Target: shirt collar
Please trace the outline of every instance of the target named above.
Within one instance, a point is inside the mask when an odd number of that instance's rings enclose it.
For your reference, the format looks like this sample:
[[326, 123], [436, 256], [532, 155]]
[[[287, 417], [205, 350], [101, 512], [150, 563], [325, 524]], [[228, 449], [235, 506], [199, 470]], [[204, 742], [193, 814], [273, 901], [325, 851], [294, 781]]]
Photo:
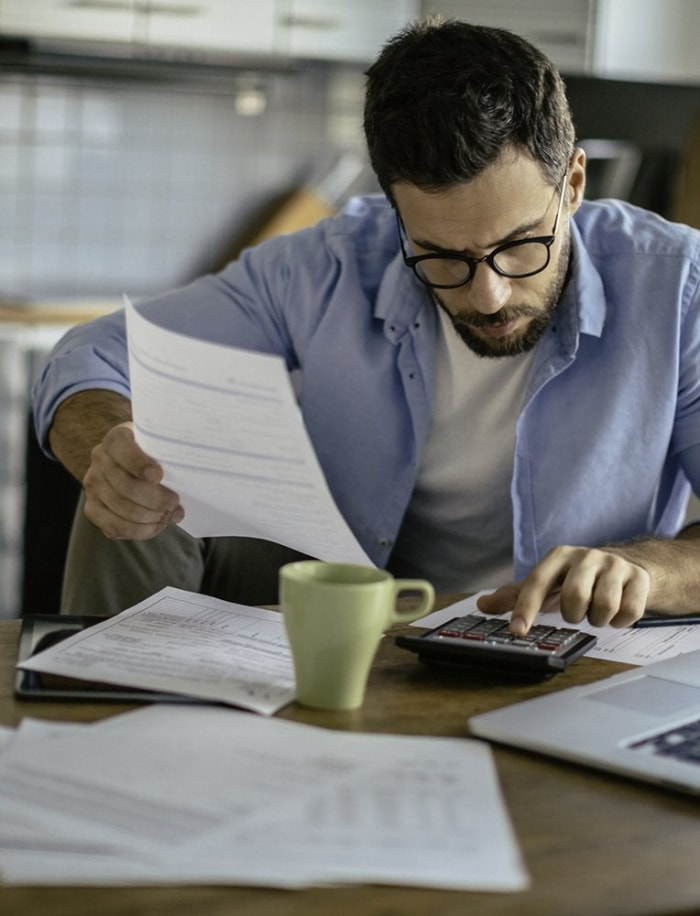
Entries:
[[603, 282], [598, 271], [586, 249], [575, 221], [571, 220], [570, 224], [571, 230], [572, 256], [571, 275], [560, 304], [563, 312], [572, 312], [578, 316], [578, 332], [597, 337], [601, 336], [605, 322], [607, 308]]

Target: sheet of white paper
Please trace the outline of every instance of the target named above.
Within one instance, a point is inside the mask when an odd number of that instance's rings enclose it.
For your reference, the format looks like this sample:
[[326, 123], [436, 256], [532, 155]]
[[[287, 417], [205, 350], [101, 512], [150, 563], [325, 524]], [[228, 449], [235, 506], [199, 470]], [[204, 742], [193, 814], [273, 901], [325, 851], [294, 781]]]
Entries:
[[[6, 882], [31, 884], [194, 883], [233, 883], [287, 887], [358, 881], [509, 891], [527, 887], [527, 877], [504, 809], [488, 746], [468, 739], [414, 738], [344, 733], [210, 707], [154, 706], [62, 734], [39, 722], [23, 728], [0, 763], [0, 806], [12, 798], [12, 822], [0, 836], [0, 867]], [[36, 830], [36, 819], [43, 812], [50, 837]], [[88, 839], [94, 853], [82, 857]], [[17, 818], [26, 805], [26, 825]]]
[[528, 879], [501, 798], [488, 746], [459, 739], [437, 739], [335, 734], [329, 741], [324, 755], [354, 761], [354, 766], [336, 785], [311, 799], [299, 799], [294, 818], [288, 809], [283, 818], [274, 816], [241, 833], [226, 827], [197, 844], [198, 857], [204, 855], [211, 869], [221, 868], [241, 840], [259, 850], [267, 861], [304, 864], [312, 861], [318, 877], [325, 883], [366, 881], [459, 889], [515, 891], [527, 887]]
[[[557, 612], [541, 614], [538, 619], [556, 626], [573, 627], [596, 636], [598, 641], [595, 646], [586, 653], [589, 657], [636, 665], [645, 665], [700, 648], [700, 625], [679, 625], [655, 628], [632, 628], [594, 627], [588, 621], [575, 625], [565, 622]], [[481, 613], [477, 605], [479, 595], [490, 593], [494, 589], [487, 589], [426, 616], [411, 624], [418, 627], [433, 628], [455, 617], [471, 613]], [[498, 615], [507, 620], [510, 614]]]
[[576, 625], [576, 628], [597, 636], [597, 644], [586, 654], [591, 657], [638, 665], [644, 665], [670, 658], [700, 648], [700, 625], [675, 625], [667, 627], [633, 628], [620, 629], [611, 627], [597, 628], [586, 622]]
[[262, 538], [283, 544], [320, 559], [372, 564], [336, 507], [307, 434], [282, 358], [201, 341], [159, 328], [141, 316], [127, 300], [126, 309], [132, 405], [137, 442], [165, 468], [164, 482], [179, 494], [186, 514], [182, 527], [195, 537], [239, 535]]
[[200, 699], [222, 702], [270, 715], [294, 699], [295, 689], [293, 665], [281, 613], [237, 604], [167, 586], [149, 598], [125, 611], [74, 635], [22, 663], [21, 668], [82, 679], [180, 694]]

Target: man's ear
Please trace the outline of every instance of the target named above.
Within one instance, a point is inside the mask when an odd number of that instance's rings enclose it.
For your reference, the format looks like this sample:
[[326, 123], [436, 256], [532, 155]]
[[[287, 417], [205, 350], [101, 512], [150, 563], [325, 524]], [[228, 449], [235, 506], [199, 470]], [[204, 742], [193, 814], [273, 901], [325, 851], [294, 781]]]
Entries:
[[582, 149], [577, 147], [572, 156], [569, 171], [568, 182], [569, 180], [568, 203], [569, 215], [573, 215], [578, 209], [584, 198], [586, 179], [586, 152]]

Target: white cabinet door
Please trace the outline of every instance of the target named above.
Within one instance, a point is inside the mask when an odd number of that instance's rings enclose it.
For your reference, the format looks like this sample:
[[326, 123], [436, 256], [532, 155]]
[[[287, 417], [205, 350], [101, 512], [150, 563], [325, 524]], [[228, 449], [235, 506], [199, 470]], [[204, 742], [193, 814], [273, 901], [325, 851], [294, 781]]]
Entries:
[[605, 77], [659, 82], [700, 83], [700, 0], [599, 0], [597, 16], [594, 67], [595, 74]]
[[419, 0], [278, 0], [279, 46], [280, 53], [301, 58], [371, 62], [385, 40], [393, 35], [409, 21], [419, 15]]
[[69, 40], [128, 42], [132, 39], [135, 23], [133, 0], [83, 0], [79, 3], [74, 0], [0, 0], [0, 29], [1, 33], [30, 37], [39, 37]]
[[132, 42], [155, 51], [173, 49], [193, 58], [206, 57], [206, 51], [250, 54], [276, 54], [284, 57], [369, 62], [374, 58], [383, 42], [419, 14], [420, 0], [0, 0], [0, 31], [6, 34], [81, 42]]
[[149, 45], [156, 47], [164, 47], [250, 53], [272, 53], [274, 49], [276, 20], [276, 0], [149, 0], [147, 13], [146, 40]]

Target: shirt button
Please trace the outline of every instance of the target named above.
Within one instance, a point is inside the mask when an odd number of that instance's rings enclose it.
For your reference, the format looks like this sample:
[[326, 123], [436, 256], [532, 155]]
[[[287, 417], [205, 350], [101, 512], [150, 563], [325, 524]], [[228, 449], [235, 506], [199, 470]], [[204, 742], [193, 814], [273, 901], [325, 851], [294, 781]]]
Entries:
[[393, 544], [392, 543], [391, 539], [385, 538], [379, 538], [378, 542], [379, 546], [384, 547], [389, 547]]

